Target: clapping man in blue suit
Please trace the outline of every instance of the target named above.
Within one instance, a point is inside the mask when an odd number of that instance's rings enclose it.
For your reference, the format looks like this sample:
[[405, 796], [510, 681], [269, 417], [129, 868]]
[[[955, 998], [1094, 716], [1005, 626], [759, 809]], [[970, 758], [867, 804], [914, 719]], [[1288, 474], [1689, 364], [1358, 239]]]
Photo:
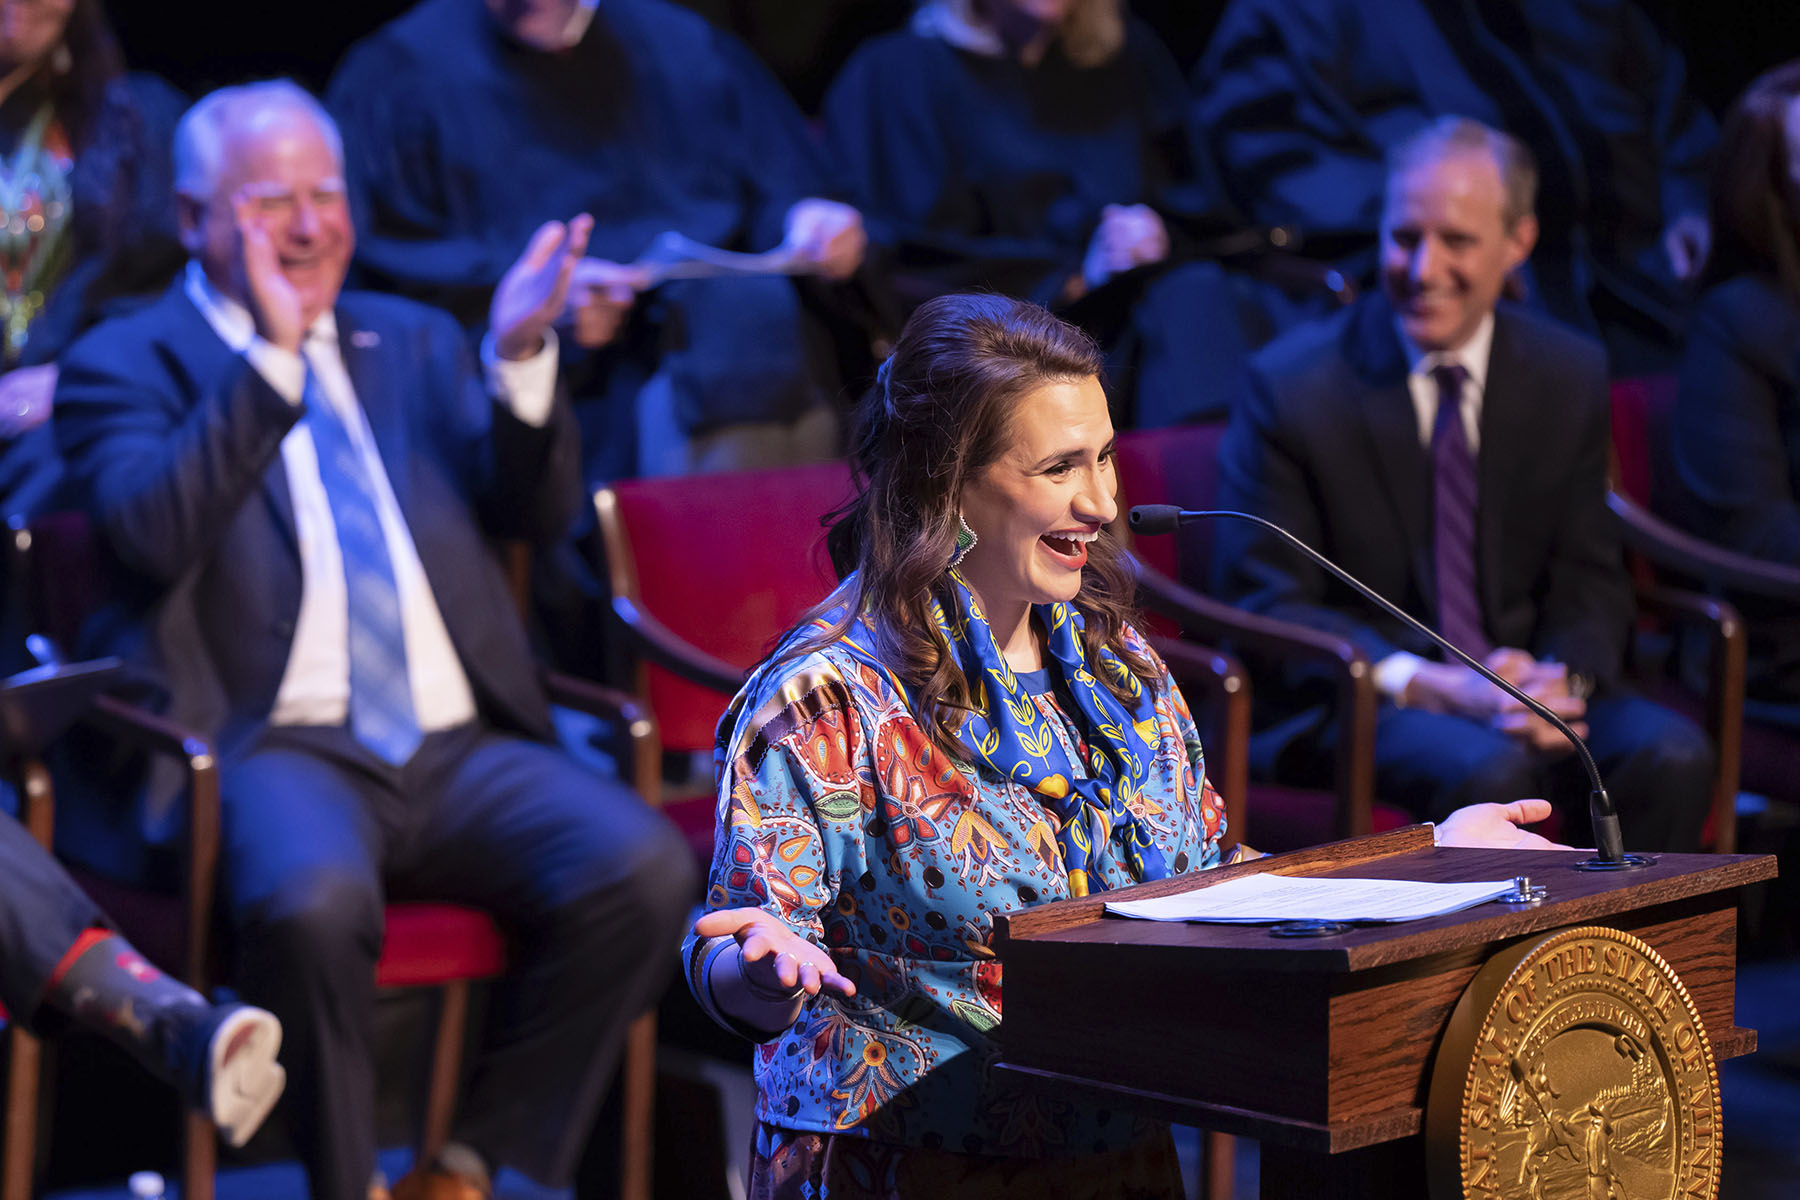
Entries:
[[[104, 545], [113, 602], [89, 627], [87, 650], [124, 653], [164, 685], [173, 717], [214, 737], [222, 755], [222, 892], [242, 992], [283, 1019], [294, 1138], [318, 1198], [364, 1200], [374, 1171], [373, 978], [388, 897], [466, 901], [496, 914], [516, 948], [458, 1121], [453, 1149], [399, 1182], [394, 1196], [481, 1197], [493, 1168], [508, 1163], [553, 1186], [568, 1185], [630, 1020], [657, 992], [694, 886], [689, 857], [674, 829], [629, 793], [556, 749], [545, 697], [490, 539], [553, 540], [581, 502], [576, 429], [556, 389], [555, 319], [592, 224], [588, 216], [543, 225], [496, 290], [480, 368], [450, 316], [405, 300], [340, 291], [354, 246], [337, 129], [315, 100], [292, 84], [268, 83], [218, 91], [195, 104], [176, 133], [177, 193], [189, 269], [155, 305], [102, 327], [68, 353], [57, 394], [57, 436]], [[119, 849], [155, 849], [173, 834], [166, 786], [152, 776], [127, 838], [89, 840], [116, 870], [144, 865]]]

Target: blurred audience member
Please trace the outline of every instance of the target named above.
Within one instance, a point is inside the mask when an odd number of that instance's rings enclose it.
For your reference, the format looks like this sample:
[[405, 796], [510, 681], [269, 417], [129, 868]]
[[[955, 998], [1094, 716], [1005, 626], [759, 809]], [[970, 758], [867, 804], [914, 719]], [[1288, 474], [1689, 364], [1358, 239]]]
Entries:
[[1532, 149], [1542, 168], [1541, 234], [1530, 268], [1531, 294], [1554, 317], [1605, 338], [1617, 373], [1667, 369], [1678, 343], [1686, 291], [1703, 258], [1707, 237], [1703, 214], [1706, 160], [1715, 132], [1711, 117], [1687, 96], [1682, 56], [1634, 0], [1447, 0], [1232, 0], [1196, 73], [1196, 121], [1236, 202], [1258, 223], [1296, 223], [1310, 235], [1340, 235], [1349, 249], [1368, 246], [1382, 213], [1384, 153], [1437, 116], [1462, 115], [1511, 131]]
[[[1688, 334], [1671, 434], [1676, 494], [1658, 501], [1698, 535], [1757, 558], [1800, 568], [1800, 61], [1771, 70], [1753, 82], [1725, 119], [1711, 197], [1714, 244]], [[1746, 596], [1736, 598], [1749, 621], [1751, 657], [1748, 693], [1752, 700], [1800, 706], [1800, 617], [1792, 606]], [[1788, 717], [1800, 725], [1799, 706]]]
[[991, 289], [1063, 310], [1110, 344], [1114, 379], [1136, 398], [1131, 423], [1151, 426], [1223, 413], [1249, 350], [1273, 333], [1266, 305], [1292, 306], [1210, 262], [1192, 261], [1203, 245], [1242, 232], [1209, 210], [1210, 197], [1185, 124], [1186, 88], [1174, 63], [1148, 27], [1128, 15], [1119, 0], [925, 0], [909, 28], [878, 37], [857, 52], [829, 93], [825, 108], [833, 151], [908, 302], [969, 288]]
[[[1522, 144], [1473, 121], [1445, 117], [1401, 143], [1393, 154], [1381, 227], [1381, 288], [1338, 317], [1292, 333], [1259, 353], [1221, 452], [1222, 506], [1256, 513], [1284, 526], [1586, 734], [1635, 850], [1696, 849], [1711, 784], [1712, 749], [1692, 723], [1625, 690], [1620, 668], [1633, 607], [1618, 537], [1604, 502], [1609, 441], [1608, 378], [1603, 350], [1587, 338], [1500, 299], [1507, 276], [1524, 265], [1536, 241], [1535, 172]], [[1575, 844], [1586, 844], [1587, 779], [1561, 733], [1487, 681], [1254, 526], [1225, 521], [1214, 543], [1219, 592], [1248, 608], [1347, 637], [1368, 654], [1382, 695], [1375, 742], [1377, 792], [1428, 819], [1491, 797], [1545, 796], [1565, 803]], [[1267, 770], [1315, 783], [1330, 776], [1332, 726], [1318, 690], [1297, 681], [1280, 690], [1256, 749]]]
[[[488, 1170], [507, 1162], [553, 1186], [568, 1186], [630, 1021], [661, 988], [692, 888], [691, 860], [674, 828], [631, 793], [558, 750], [539, 676], [489, 539], [549, 540], [560, 535], [580, 500], [576, 430], [554, 386], [558, 342], [551, 331], [584, 250], [589, 218], [545, 223], [493, 291], [482, 376], [450, 316], [398, 298], [340, 292], [354, 243], [337, 131], [319, 104], [294, 85], [276, 82], [214, 92], [183, 117], [174, 147], [187, 271], [152, 307], [100, 326], [65, 355], [54, 423], [72, 478], [104, 545], [112, 603], [89, 622], [85, 652], [119, 654], [162, 685], [172, 718], [212, 739], [221, 756], [221, 913], [231, 927], [242, 994], [274, 1011], [286, 1026], [293, 1138], [317, 1197], [363, 1200], [376, 1164], [373, 1062], [374, 973], [387, 894], [465, 902], [490, 911], [512, 936], [512, 956], [449, 1150], [396, 1185], [393, 1198], [485, 1196]], [[152, 774], [137, 806], [108, 795], [77, 848], [95, 867], [125, 872], [178, 834], [171, 778]]]
[[185, 101], [153, 76], [126, 75], [120, 52], [97, 0], [0, 0], [0, 407], [0, 502], [10, 514], [43, 505], [60, 474], [47, 428], [60, 351], [108, 304], [126, 294], [152, 292], [165, 284], [182, 261], [175, 235], [168, 158], [171, 133]]
[[[829, 199], [813, 145], [792, 100], [740, 44], [690, 11], [656, 0], [427, 0], [352, 48], [333, 81], [329, 99], [345, 131], [350, 174], [364, 229], [359, 261], [372, 281], [445, 306], [467, 323], [476, 323], [516, 247], [547, 217], [578, 210], [595, 214], [590, 255], [577, 270], [562, 327], [572, 345], [562, 367], [578, 406], [588, 480], [781, 465], [830, 458], [839, 452], [837, 347], [815, 312], [861, 264], [865, 238], [859, 213]], [[767, 276], [658, 280], [631, 264], [670, 230], [710, 246], [746, 252], [787, 246], [822, 283]]]

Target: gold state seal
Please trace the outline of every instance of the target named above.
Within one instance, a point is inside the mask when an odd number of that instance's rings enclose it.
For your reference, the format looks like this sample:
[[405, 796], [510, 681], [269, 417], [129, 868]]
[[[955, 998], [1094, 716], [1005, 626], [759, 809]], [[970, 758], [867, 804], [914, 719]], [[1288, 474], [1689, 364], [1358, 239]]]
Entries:
[[1687, 991], [1666, 962], [1645, 942], [1624, 932], [1583, 926], [1511, 948], [1490, 959], [1463, 994], [1438, 1049], [1426, 1114], [1427, 1158], [1432, 1200], [1715, 1200], [1719, 1178], [1720, 1108], [1718, 1077], [1710, 1044]]

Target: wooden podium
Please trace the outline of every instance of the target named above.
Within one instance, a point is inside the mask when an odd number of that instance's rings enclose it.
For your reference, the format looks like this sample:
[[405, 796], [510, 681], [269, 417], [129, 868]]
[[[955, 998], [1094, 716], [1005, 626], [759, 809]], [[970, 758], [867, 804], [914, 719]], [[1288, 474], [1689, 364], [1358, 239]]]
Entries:
[[[1777, 874], [1771, 856], [1667, 854], [1647, 868], [1610, 873], [1577, 871], [1575, 853], [1437, 848], [1423, 825], [997, 917], [995, 945], [1005, 966], [1001, 1070], [1034, 1087], [1263, 1142], [1262, 1186], [1265, 1197], [1425, 1196], [1424, 1113], [1435, 1048], [1459, 998], [1488, 958], [1527, 937], [1577, 926], [1600, 925], [1634, 934], [1660, 953], [1687, 987], [1719, 1060], [1754, 1051], [1756, 1032], [1734, 1024], [1737, 888]], [[1292, 875], [1467, 881], [1529, 877], [1549, 893], [1536, 907], [1487, 904], [1447, 916], [1311, 939], [1274, 938], [1267, 926], [1164, 923], [1104, 916], [1105, 900], [1169, 895], [1266, 870]]]

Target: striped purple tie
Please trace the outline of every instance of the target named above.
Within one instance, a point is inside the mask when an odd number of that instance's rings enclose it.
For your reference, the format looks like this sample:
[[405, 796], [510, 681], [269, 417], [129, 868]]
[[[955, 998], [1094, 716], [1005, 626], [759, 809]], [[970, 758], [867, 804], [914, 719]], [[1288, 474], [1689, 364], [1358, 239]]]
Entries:
[[1462, 388], [1468, 372], [1462, 366], [1445, 364], [1433, 368], [1431, 373], [1438, 386], [1439, 400], [1432, 438], [1435, 513], [1434, 556], [1438, 603], [1438, 629], [1443, 636], [1476, 659], [1484, 658], [1490, 648], [1485, 636], [1477, 591], [1474, 553], [1478, 491], [1475, 459], [1470, 449], [1461, 412]]

